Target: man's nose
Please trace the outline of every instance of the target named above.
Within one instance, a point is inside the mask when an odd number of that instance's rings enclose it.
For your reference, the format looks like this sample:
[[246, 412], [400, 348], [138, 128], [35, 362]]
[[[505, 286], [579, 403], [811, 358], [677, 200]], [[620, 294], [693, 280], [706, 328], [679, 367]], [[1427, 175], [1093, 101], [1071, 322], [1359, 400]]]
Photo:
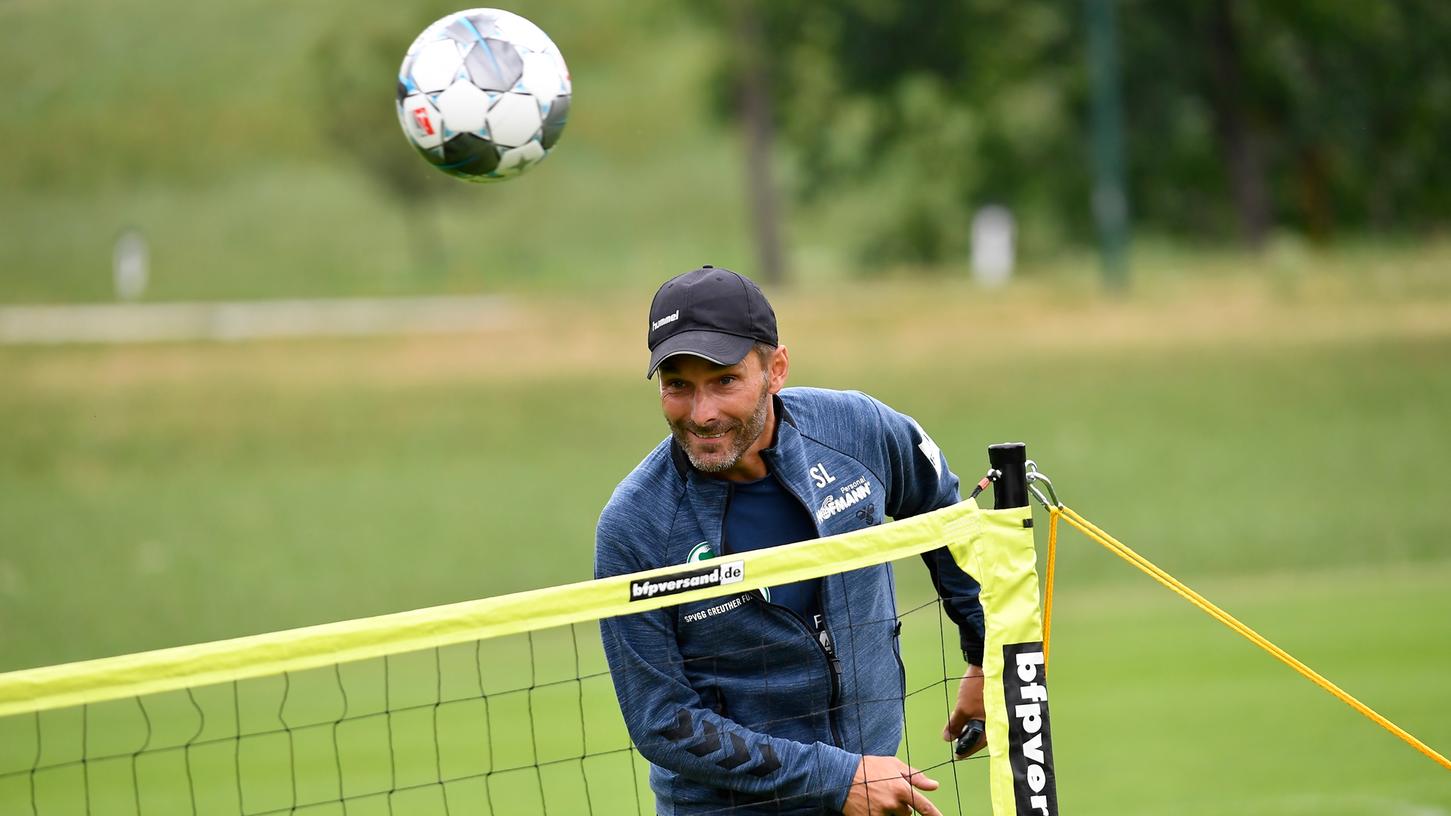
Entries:
[[712, 424], [718, 417], [718, 409], [717, 402], [710, 395], [698, 393], [692, 401], [691, 420], [695, 426], [706, 426]]

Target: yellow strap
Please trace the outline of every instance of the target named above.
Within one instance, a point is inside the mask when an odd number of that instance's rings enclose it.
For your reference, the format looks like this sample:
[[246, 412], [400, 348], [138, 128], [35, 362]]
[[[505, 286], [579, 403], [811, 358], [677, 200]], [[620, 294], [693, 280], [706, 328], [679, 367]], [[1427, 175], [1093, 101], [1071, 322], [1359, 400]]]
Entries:
[[[1406, 742], [1426, 756], [1451, 771], [1451, 761], [1355, 698], [1250, 628], [1204, 598], [1069, 508], [1062, 507], [1054, 512], [1054, 519], [1059, 512], [1067, 518], [1069, 523], [1093, 540], [1146, 573], [1227, 627], [1237, 632], [1352, 708]], [[1047, 654], [1046, 617], [1045, 617], [1045, 665]], [[1051, 588], [1051, 565], [1048, 582]]]
[[1053, 506], [1050, 511], [1049, 533], [1045, 580], [1043, 611], [1043, 635], [1044, 671], [1046, 675], [1049, 666], [1051, 627], [1056, 560], [1058, 523], [1061, 511]]

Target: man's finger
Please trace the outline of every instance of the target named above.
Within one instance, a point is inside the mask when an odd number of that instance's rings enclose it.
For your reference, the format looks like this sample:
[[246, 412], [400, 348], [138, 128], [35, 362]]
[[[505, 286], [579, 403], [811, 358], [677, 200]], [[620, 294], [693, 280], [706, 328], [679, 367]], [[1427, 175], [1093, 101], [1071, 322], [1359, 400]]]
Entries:
[[903, 775], [912, 786], [918, 789], [930, 791], [938, 789], [939, 783], [935, 780], [926, 776], [923, 772], [912, 767], [903, 765], [907, 769]]
[[968, 712], [958, 707], [951, 713], [942, 733], [942, 740], [945, 742], [951, 742], [957, 739], [970, 718]]
[[[911, 795], [911, 804], [914, 811], [922, 816], [942, 816], [941, 812], [924, 796], [912, 790]], [[933, 788], [935, 789], [937, 783], [933, 782]]]

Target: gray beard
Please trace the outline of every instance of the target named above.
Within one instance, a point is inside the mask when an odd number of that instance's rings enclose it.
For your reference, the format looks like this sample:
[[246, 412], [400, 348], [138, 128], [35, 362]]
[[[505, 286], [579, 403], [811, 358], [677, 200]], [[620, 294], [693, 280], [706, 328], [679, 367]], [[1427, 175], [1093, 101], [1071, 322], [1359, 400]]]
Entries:
[[768, 385], [763, 383], [761, 395], [755, 410], [743, 425], [728, 456], [719, 460], [704, 462], [698, 460], [688, 442], [688, 437], [685, 429], [672, 424], [671, 429], [672, 434], [694, 468], [704, 473], [717, 473], [726, 471], [736, 466], [744, 454], [762, 434], [765, 428], [768, 403], [770, 397]]

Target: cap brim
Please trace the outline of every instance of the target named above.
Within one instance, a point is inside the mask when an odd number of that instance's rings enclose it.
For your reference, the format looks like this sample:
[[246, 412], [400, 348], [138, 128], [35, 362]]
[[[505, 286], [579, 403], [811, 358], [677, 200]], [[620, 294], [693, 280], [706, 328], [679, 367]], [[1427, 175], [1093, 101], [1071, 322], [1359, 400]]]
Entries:
[[752, 338], [704, 330], [681, 332], [662, 341], [652, 352], [646, 378], [651, 378], [663, 361], [669, 357], [681, 354], [688, 354], [701, 357], [719, 365], [728, 366], [738, 364], [756, 343]]

